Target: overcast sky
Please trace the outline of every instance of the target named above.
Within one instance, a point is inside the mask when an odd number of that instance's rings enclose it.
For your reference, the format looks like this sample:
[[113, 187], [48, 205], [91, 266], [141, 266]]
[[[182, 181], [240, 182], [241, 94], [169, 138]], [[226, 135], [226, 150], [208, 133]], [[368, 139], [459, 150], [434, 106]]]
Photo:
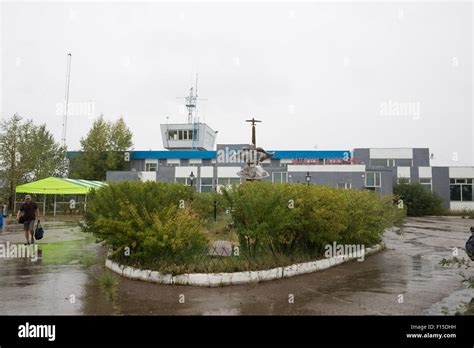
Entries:
[[473, 52], [472, 2], [365, 3], [291, 2], [239, 3], [94, 2], [80, 3], [32, 2], [15, 3], [3, 2], [1, 6], [1, 118], [8, 118], [15, 112], [38, 123], [46, 123], [59, 142], [61, 138], [62, 114], [66, 77], [66, 54], [72, 52], [70, 102], [74, 107], [68, 121], [67, 143], [70, 150], [79, 149], [79, 139], [86, 134], [94, 117], [102, 113], [108, 121], [123, 116], [133, 132], [135, 150], [163, 149], [159, 123], [186, 121], [182, 100], [176, 98], [187, 94], [195, 73], [199, 73], [199, 96], [207, 99], [199, 103], [199, 116], [218, 132], [217, 143], [244, 143], [250, 141], [250, 128], [243, 120], [253, 116], [264, 121], [258, 127], [258, 145], [268, 149], [352, 149], [356, 147], [429, 147], [435, 156], [434, 165], [474, 165], [473, 80], [472, 66]]

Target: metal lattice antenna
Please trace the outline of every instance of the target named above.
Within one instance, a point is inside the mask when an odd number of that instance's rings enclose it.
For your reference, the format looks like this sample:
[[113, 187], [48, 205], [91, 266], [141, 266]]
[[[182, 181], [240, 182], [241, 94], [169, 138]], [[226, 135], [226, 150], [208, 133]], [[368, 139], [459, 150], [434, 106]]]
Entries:
[[202, 101], [207, 99], [198, 98], [197, 90], [198, 82], [198, 74], [196, 74], [196, 83], [194, 87], [191, 86], [189, 96], [185, 97], [177, 97], [180, 99], [185, 99], [185, 105], [188, 111], [187, 122], [189, 124], [193, 123], [196, 121], [194, 120], [197, 115], [197, 102], [198, 100]]
[[62, 145], [66, 147], [67, 127], [68, 108], [69, 96], [70, 76], [71, 66], [72, 54], [68, 52], [67, 59], [67, 73], [66, 80], [65, 101], [65, 109], [63, 118], [62, 131]]

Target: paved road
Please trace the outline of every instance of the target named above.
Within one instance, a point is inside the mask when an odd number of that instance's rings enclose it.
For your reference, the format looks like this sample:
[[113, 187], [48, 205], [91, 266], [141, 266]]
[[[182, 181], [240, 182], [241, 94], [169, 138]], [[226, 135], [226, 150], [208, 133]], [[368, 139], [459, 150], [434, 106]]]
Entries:
[[[462, 302], [467, 302], [474, 297], [474, 290], [467, 288], [459, 274], [460, 269], [441, 267], [438, 263], [444, 257], [452, 257], [452, 247], [463, 247], [474, 221], [448, 217], [409, 218], [400, 235], [391, 231], [385, 235], [386, 250], [366, 258], [364, 262], [353, 261], [321, 272], [258, 284], [213, 288], [161, 285], [118, 278], [117, 298], [113, 303], [106, 300], [98, 285], [98, 278], [104, 268], [99, 265], [87, 268], [76, 264], [43, 267], [24, 260], [0, 260], [0, 313], [5, 314], [198, 314], [248, 315], [253, 314], [311, 315], [352, 314], [358, 315], [377, 314], [453, 314]], [[74, 304], [69, 301], [71, 293], [77, 298]], [[459, 257], [465, 256], [464, 251], [460, 251]], [[466, 274], [474, 275], [470, 269]]]

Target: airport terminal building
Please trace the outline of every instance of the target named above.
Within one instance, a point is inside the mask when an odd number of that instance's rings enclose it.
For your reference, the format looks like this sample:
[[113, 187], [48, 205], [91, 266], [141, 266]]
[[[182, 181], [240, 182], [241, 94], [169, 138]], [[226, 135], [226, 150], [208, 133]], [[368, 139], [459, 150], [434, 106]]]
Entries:
[[[262, 162], [262, 168], [270, 174], [265, 180], [277, 183], [306, 183], [330, 186], [342, 189], [365, 189], [387, 194], [392, 193], [394, 185], [402, 179], [411, 182], [418, 182], [439, 195], [443, 200], [444, 207], [456, 210], [467, 209], [474, 209], [473, 183], [474, 179], [474, 167], [446, 167], [430, 165], [430, 152], [428, 148], [356, 148], [352, 150], [268, 150], [275, 153], [273, 158]], [[130, 151], [126, 156], [130, 170], [125, 171], [107, 171], [107, 181], [135, 180], [148, 181], [175, 182], [193, 186], [200, 192], [219, 191], [222, 186], [241, 183], [241, 179], [237, 174], [241, 169], [243, 164], [238, 155], [240, 150], [249, 144], [218, 144], [214, 148], [215, 132], [206, 124], [174, 124], [161, 126], [164, 147], [168, 150], [156, 151]]]

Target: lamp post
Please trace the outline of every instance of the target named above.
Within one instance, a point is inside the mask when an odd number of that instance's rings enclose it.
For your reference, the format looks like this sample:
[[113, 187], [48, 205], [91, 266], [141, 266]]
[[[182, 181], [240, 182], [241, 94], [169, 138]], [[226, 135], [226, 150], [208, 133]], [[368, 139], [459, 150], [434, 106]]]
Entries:
[[189, 176], [190, 182], [190, 186], [193, 187], [193, 184], [195, 176], [192, 170]]
[[309, 172], [308, 171], [305, 178], [308, 186], [310, 185], [311, 180], [311, 176]]
[[[213, 197], [215, 197], [214, 200], [213, 204], [214, 212], [213, 211], [214, 222], [218, 221], [217, 220], [217, 205], [216, 196]], [[215, 181], [215, 192], [217, 195], [217, 178]]]

